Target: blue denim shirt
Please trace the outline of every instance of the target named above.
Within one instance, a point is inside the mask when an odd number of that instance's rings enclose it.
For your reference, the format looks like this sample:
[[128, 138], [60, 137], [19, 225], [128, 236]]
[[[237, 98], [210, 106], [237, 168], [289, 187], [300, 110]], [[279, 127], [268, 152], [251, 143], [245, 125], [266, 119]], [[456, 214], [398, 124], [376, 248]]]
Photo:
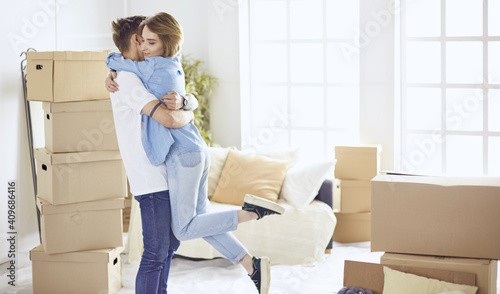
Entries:
[[[125, 59], [121, 54], [112, 52], [107, 57], [106, 64], [110, 69], [128, 71], [137, 75], [141, 80], [148, 91], [154, 95], [162, 103], [161, 97], [171, 91], [175, 91], [184, 97], [185, 93], [185, 78], [180, 59], [180, 54], [172, 58], [159, 56], [148, 58], [143, 61], [133, 61], [129, 59]], [[143, 113], [142, 122], [144, 127], [142, 135], [142, 143], [147, 156], [151, 163], [156, 166], [164, 162], [171, 146], [175, 143], [176, 146], [193, 151], [200, 151], [207, 147], [199, 132], [196, 127], [192, 122], [181, 128], [176, 129], [166, 128], [156, 121], [147, 115]]]

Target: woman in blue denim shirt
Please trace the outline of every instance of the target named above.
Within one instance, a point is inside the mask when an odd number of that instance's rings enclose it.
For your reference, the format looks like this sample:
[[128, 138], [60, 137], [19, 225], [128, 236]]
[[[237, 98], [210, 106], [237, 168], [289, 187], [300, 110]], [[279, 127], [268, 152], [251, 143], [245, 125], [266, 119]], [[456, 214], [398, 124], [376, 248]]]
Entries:
[[[260, 293], [268, 293], [270, 280], [270, 263], [267, 257], [257, 258], [250, 255], [247, 249], [229, 232], [237, 229], [238, 223], [261, 218], [266, 215], [283, 213], [283, 208], [277, 204], [255, 196], [247, 195], [243, 209], [213, 213], [207, 213], [207, 184], [209, 164], [208, 148], [192, 122], [181, 128], [173, 129], [164, 127], [152, 118], [158, 106], [163, 103], [170, 109], [186, 108], [185, 78], [181, 63], [180, 49], [183, 36], [181, 25], [168, 13], [159, 13], [143, 21], [138, 29], [142, 37], [142, 50], [146, 59], [141, 62], [123, 58], [121, 54], [111, 53], [108, 57], [106, 63], [110, 69], [135, 73], [142, 81], [147, 89], [158, 98], [158, 103], [149, 115], [142, 114], [143, 127], [142, 143], [149, 160], [153, 165], [166, 164], [171, 210], [172, 230], [176, 238], [183, 241], [202, 237], [233, 263], [240, 263], [251, 277]], [[161, 99], [165, 94], [166, 100]]]

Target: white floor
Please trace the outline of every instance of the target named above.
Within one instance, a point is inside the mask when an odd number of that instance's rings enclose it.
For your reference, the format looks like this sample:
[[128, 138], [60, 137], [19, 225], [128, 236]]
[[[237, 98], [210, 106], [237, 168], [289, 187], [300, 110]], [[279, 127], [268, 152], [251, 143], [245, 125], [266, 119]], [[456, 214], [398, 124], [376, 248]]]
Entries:
[[[271, 294], [320, 294], [335, 293], [343, 287], [343, 270], [344, 260], [353, 260], [378, 263], [382, 252], [370, 252], [370, 243], [361, 243], [343, 244], [335, 243], [331, 254], [326, 254], [323, 260], [314, 264], [291, 266], [278, 265], [272, 266]], [[194, 261], [183, 258], [174, 258], [171, 266], [168, 291], [169, 294], [247, 294], [253, 294], [257, 293], [255, 288], [243, 269], [237, 265], [233, 265], [225, 259]], [[17, 270], [17, 287], [7, 287], [7, 281], [6, 264], [0, 265], [0, 293], [11, 294], [32, 294], [31, 269], [31, 264], [26, 253], [18, 256], [17, 262], [20, 266]], [[117, 293], [122, 294], [134, 294], [135, 277], [139, 264], [126, 262], [127, 256], [123, 255], [122, 289]]]

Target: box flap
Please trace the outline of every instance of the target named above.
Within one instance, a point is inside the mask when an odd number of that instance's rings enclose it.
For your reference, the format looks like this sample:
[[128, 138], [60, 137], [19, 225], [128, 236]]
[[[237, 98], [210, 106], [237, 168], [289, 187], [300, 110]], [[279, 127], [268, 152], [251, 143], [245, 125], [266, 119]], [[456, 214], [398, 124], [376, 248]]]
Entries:
[[95, 151], [85, 152], [63, 153], [52, 153], [44, 148], [35, 149], [34, 155], [36, 159], [47, 164], [55, 165], [58, 164], [81, 163], [88, 162], [100, 161], [117, 160], [121, 160], [121, 156], [119, 150], [113, 150]]
[[30, 251], [30, 260], [35, 261], [63, 262], [69, 262], [104, 263], [108, 263], [113, 261], [123, 251], [123, 247], [119, 247], [115, 248], [94, 250], [73, 252], [69, 253], [51, 254], [47, 254], [44, 252], [43, 245], [39, 245]]
[[[383, 264], [378, 264], [346, 260], [344, 267], [344, 287], [358, 287], [366, 290], [370, 290], [377, 294], [382, 294], [384, 285], [384, 281]], [[389, 265], [388, 267], [395, 270], [416, 275], [448, 282], [466, 285], [475, 286], [475, 281], [476, 275], [472, 273], [468, 273], [451, 271], [425, 268], [398, 266]]]
[[112, 111], [112, 107], [111, 100], [97, 100], [93, 101], [66, 102], [55, 103], [51, 102], [42, 102], [42, 107], [45, 113], [75, 112], [91, 112]]
[[56, 60], [82, 60], [89, 61], [93, 60], [98, 61], [105, 61], [110, 51], [56, 51], [55, 50], [53, 59]]
[[481, 186], [500, 187], [500, 177], [458, 177], [436, 176], [427, 176], [405, 175], [380, 174], [373, 178], [371, 182], [387, 182], [388, 184], [405, 183], [413, 183], [433, 185], [444, 186], [444, 187], [453, 186]]
[[335, 184], [341, 185], [340, 186], [340, 188], [353, 187], [366, 188], [370, 188], [371, 186], [371, 181], [369, 180], [357, 180], [339, 179], [335, 179]]
[[342, 219], [345, 220], [356, 221], [360, 221], [369, 222], [371, 219], [371, 212], [364, 212], [348, 213], [336, 212], [334, 213], [338, 221]]
[[497, 260], [469, 258], [453, 257], [435, 256], [421, 255], [401, 254], [397, 253], [386, 253], [381, 257], [381, 260], [396, 260], [400, 264], [415, 262], [421, 262], [425, 261], [430, 262], [443, 262], [448, 264], [465, 265], [484, 265], [489, 266], [493, 261]]
[[335, 153], [354, 153], [365, 154], [363, 153], [372, 154], [378, 154], [382, 152], [382, 146], [380, 145], [362, 145], [356, 146], [352, 145], [354, 146], [335, 146]]
[[53, 60], [54, 54], [54, 52], [53, 51], [43, 52], [36, 52], [30, 51], [32, 52], [27, 52], [27, 59], [30, 60]]
[[125, 204], [124, 202], [124, 198], [109, 199], [97, 201], [84, 202], [78, 203], [57, 205], [53, 205], [37, 197], [37, 205], [39, 209], [41, 214], [46, 215], [55, 214], [59, 214], [72, 212], [76, 212], [95, 211], [117, 209], [123, 209]]

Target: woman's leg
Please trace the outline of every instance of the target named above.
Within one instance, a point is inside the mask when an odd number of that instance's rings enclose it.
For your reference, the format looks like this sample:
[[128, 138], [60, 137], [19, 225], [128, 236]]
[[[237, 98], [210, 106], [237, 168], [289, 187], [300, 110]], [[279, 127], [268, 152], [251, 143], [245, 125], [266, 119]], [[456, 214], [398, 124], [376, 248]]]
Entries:
[[172, 229], [176, 237], [182, 241], [220, 234], [226, 232], [232, 231], [237, 229], [238, 221], [238, 213], [236, 210], [211, 213], [205, 213], [208, 205], [207, 192], [207, 183], [209, 163], [208, 150], [199, 151], [180, 150], [179, 148], [172, 146], [166, 161], [169, 188], [171, 199], [172, 221]]
[[165, 267], [170, 265], [170, 261], [174, 252], [178, 247], [180, 243], [171, 232], [170, 200], [168, 191], [161, 191], [163, 192], [154, 193], [140, 196], [136, 198], [140, 203], [143, 233], [144, 249], [136, 279], [136, 293], [150, 294], [151, 293], [166, 293], [168, 274], [168, 268]]

